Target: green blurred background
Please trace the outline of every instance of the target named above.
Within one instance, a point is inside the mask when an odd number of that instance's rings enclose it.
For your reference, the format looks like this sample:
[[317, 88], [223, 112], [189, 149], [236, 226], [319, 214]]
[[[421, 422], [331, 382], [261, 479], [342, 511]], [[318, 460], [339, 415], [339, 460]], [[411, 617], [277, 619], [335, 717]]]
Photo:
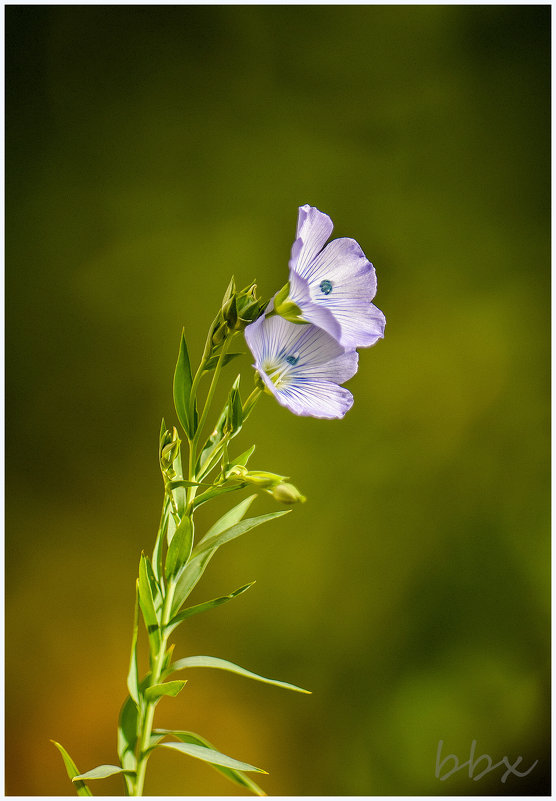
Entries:
[[[341, 423], [297, 418], [266, 397], [237, 441], [238, 449], [258, 443], [252, 467], [289, 474], [310, 500], [288, 516], [220, 550], [194, 595], [197, 602], [257, 579], [255, 587], [232, 604], [193, 620], [176, 634], [176, 654], [213, 654], [314, 690], [304, 697], [216, 671], [194, 671], [181, 697], [160, 702], [157, 724], [199, 731], [226, 753], [268, 769], [260, 784], [273, 795], [542, 794], [549, 793], [549, 580], [550, 8], [541, 6], [8, 6], [6, 10], [7, 102], [6, 369], [7, 724], [6, 793], [13, 795], [73, 795], [51, 737], [66, 745], [81, 770], [116, 761], [115, 726], [125, 687], [139, 552], [152, 549], [162, 495], [157, 460], [159, 418], [174, 422], [171, 383], [182, 325], [194, 360], [232, 272], [243, 285], [255, 277], [267, 297], [284, 284], [299, 204], [311, 203], [332, 216], [336, 236], [356, 237], [378, 271], [377, 303], [388, 319], [385, 339], [360, 355], [360, 372], [349, 384], [356, 404]], [[202, 763], [162, 751], [151, 758], [146, 793], [173, 795], [233, 794], [236, 788]], [[463, 763], [475, 739], [478, 753], [539, 763], [527, 777], [500, 781], [503, 768], [473, 782], [464, 769], [441, 783], [434, 775], [438, 740]], [[122, 782], [116, 777], [93, 785], [97, 794], [121, 794]], [[249, 357], [242, 364], [244, 392], [253, 386]], [[227, 504], [198, 515], [204, 528]], [[274, 509], [271, 499], [259, 499], [257, 513]]]

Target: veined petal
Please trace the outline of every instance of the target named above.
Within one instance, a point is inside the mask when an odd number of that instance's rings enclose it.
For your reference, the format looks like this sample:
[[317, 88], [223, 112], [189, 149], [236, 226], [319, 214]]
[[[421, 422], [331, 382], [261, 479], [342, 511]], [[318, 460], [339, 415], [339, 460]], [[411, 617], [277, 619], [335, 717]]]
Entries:
[[355, 375], [358, 365], [358, 354], [354, 349], [346, 350], [327, 332], [311, 324], [297, 325], [277, 316], [260, 318], [245, 329], [246, 341], [255, 358], [255, 367], [268, 389], [280, 403], [296, 414], [327, 418], [343, 417], [353, 403], [351, 393], [338, 385]]
[[323, 419], [341, 419], [353, 405], [353, 396], [347, 389], [330, 382], [307, 381], [302, 384], [293, 385], [286, 389], [275, 393], [278, 402], [299, 416], [310, 416]]
[[304, 276], [305, 270], [308, 269], [316, 255], [321, 251], [333, 231], [333, 224], [329, 216], [306, 204], [306, 205], [299, 207], [296, 235], [296, 239], [292, 247], [289, 269], [295, 269], [299, 275]]
[[329, 333], [336, 341], [340, 342], [342, 332], [340, 324], [330, 309], [325, 306], [326, 305], [314, 303], [311, 296], [311, 290], [308, 281], [300, 276], [294, 270], [290, 270], [289, 285], [290, 283], [289, 297], [299, 308], [302, 312], [303, 318]]
[[356, 241], [349, 238], [339, 238], [328, 244], [305, 269], [303, 276], [298, 275], [295, 267], [290, 270], [290, 285], [297, 294], [296, 302], [306, 320], [325, 329], [346, 348], [352, 348], [371, 345], [384, 336], [385, 317], [371, 302], [376, 293], [377, 284], [375, 270]]

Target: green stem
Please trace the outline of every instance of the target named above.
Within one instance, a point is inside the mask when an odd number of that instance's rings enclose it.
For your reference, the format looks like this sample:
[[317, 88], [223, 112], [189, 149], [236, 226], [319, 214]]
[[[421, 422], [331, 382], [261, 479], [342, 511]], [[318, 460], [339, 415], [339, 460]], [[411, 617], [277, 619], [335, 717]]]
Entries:
[[207, 361], [208, 361], [212, 347], [212, 338], [217, 318], [215, 318], [209, 329], [202, 357], [198, 368], [192, 382], [189, 405], [189, 410], [190, 420], [193, 420], [197, 389]]
[[[142, 729], [139, 742], [139, 752], [134, 796], [142, 796], [149, 750], [155, 708], [157, 701], [149, 701], [146, 705], [142, 721]], [[171, 611], [175, 588], [174, 581], [169, 581], [162, 614], [161, 629], [161, 642], [158, 652], [155, 657], [151, 677], [150, 686], [160, 683], [166, 650], [168, 635], [164, 633], [171, 617]]]
[[[190, 393], [189, 406], [189, 417], [193, 422], [195, 409], [197, 392], [199, 384], [212, 349], [212, 338], [217, 320], [219, 318], [215, 318], [209, 329], [200, 363], [193, 379]], [[195, 434], [192, 440], [188, 438], [189, 450], [188, 479], [193, 481], [196, 455], [197, 439]], [[195, 493], [190, 490], [194, 489], [189, 487], [186, 491], [186, 505], [189, 507], [191, 500]]]
[[221, 372], [225, 357], [229, 349], [234, 334], [233, 333], [225, 339], [222, 347], [207, 396], [204, 407], [193, 441], [196, 445], [199, 442], [203, 428], [207, 418]]
[[[226, 355], [229, 349], [234, 334], [232, 332], [224, 341], [212, 379], [201, 417], [198, 423], [197, 429], [193, 438], [189, 443], [189, 458], [188, 481], [195, 481], [195, 467], [198, 445], [210, 408]], [[187, 501], [186, 513], [190, 513], [192, 505], [196, 492], [196, 486], [188, 488], [186, 495]]]

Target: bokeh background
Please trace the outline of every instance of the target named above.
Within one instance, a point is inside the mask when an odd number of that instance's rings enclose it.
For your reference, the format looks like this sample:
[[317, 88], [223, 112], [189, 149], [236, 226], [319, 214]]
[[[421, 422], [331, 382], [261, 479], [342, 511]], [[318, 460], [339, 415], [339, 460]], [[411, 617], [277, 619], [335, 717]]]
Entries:
[[[171, 383], [182, 325], [194, 360], [232, 272], [243, 285], [255, 278], [267, 297], [284, 284], [299, 204], [309, 203], [332, 215], [336, 236], [354, 236], [378, 269], [377, 303], [388, 319], [385, 340], [360, 354], [360, 373], [348, 384], [357, 401], [343, 422], [296, 418], [269, 398], [260, 404], [236, 445], [258, 444], [252, 466], [290, 475], [310, 500], [291, 514], [220, 550], [194, 595], [198, 602], [257, 579], [249, 593], [177, 631], [176, 654], [212, 654], [312, 689], [305, 697], [215, 671], [195, 671], [181, 697], [160, 702], [158, 725], [196, 730], [233, 756], [267, 768], [262, 786], [273, 795], [540, 794], [549, 793], [549, 107], [550, 9], [546, 6], [8, 6], [6, 10], [6, 376], [6, 591], [6, 792], [11, 795], [73, 795], [51, 737], [64, 743], [81, 769], [116, 761], [116, 720], [124, 696], [138, 558], [152, 548], [162, 496], [156, 456], [160, 418], [174, 422]], [[151, 758], [146, 793], [173, 795], [234, 795], [236, 788], [204, 764], [160, 751]], [[501, 780], [503, 768], [473, 782], [464, 769], [441, 783], [434, 775], [438, 741], [465, 762], [473, 739], [480, 754], [538, 764], [527, 777]], [[97, 794], [121, 794], [119, 776], [93, 785]], [[253, 386], [249, 356], [240, 365], [245, 393]], [[226, 501], [199, 517], [205, 528]], [[270, 499], [259, 499], [257, 513], [275, 509]]]

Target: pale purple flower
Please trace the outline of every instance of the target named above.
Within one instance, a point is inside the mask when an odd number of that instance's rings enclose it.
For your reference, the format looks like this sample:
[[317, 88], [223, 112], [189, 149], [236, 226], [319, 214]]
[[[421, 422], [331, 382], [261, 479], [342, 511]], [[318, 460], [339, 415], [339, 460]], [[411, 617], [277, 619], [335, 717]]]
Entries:
[[349, 391], [338, 385], [350, 379], [356, 372], [358, 365], [358, 354], [354, 349], [346, 350], [327, 332], [311, 324], [301, 325], [290, 322], [277, 315], [263, 316], [245, 328], [245, 339], [255, 359], [254, 366], [269, 392], [275, 396], [279, 403], [298, 415], [329, 419], [343, 417], [353, 404], [353, 397]]
[[371, 302], [376, 294], [377, 283], [375, 270], [356, 241], [349, 238], [336, 239], [325, 245], [333, 230], [333, 224], [329, 216], [308, 205], [299, 207], [296, 239], [292, 247], [289, 269], [289, 300], [299, 308], [303, 319], [325, 330], [346, 349], [371, 346], [384, 336], [385, 318], [382, 312]]

